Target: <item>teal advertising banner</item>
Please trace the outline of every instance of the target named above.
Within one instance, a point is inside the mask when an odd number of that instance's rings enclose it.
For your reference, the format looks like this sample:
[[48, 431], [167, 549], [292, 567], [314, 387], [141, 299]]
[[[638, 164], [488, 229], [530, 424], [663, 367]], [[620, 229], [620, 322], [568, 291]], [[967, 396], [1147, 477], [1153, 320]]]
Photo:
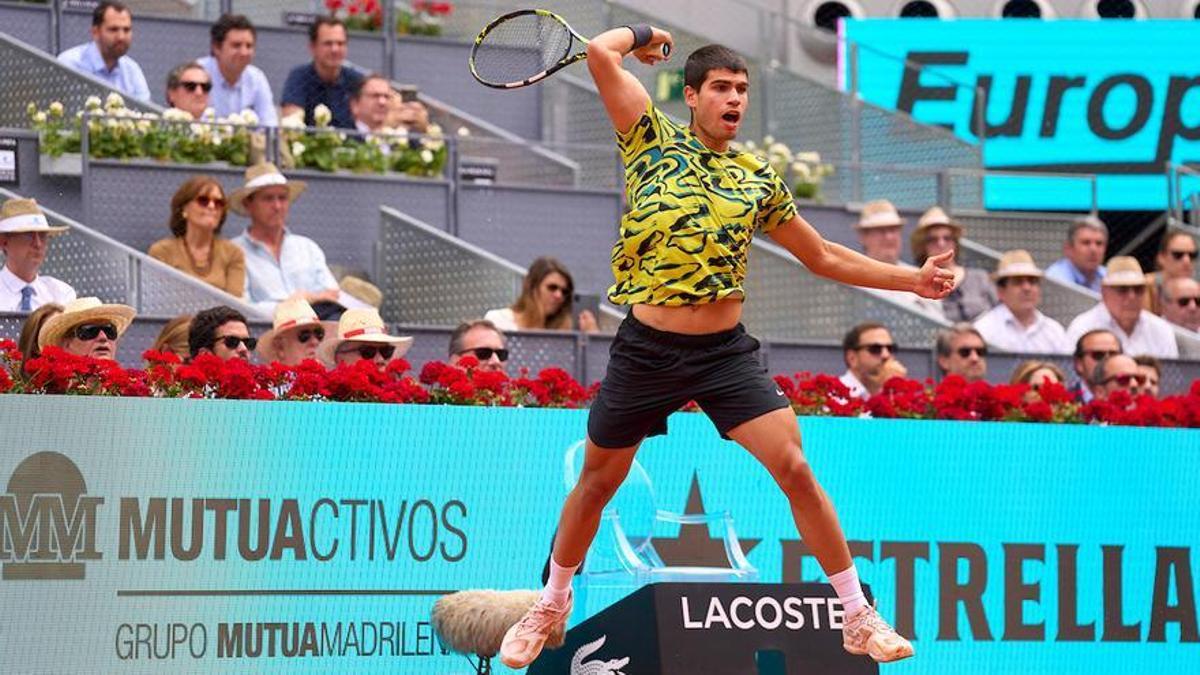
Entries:
[[[444, 592], [469, 588], [536, 588], [564, 491], [563, 456], [583, 433], [587, 411], [346, 404], [0, 396], [0, 567], [0, 672], [373, 672], [435, 674], [471, 672], [464, 657], [446, 653], [429, 624], [430, 605]], [[916, 638], [917, 658], [888, 668], [889, 673], [1065, 673], [1194, 672], [1200, 669], [1196, 600], [1200, 431], [1083, 426], [808, 418], [800, 420], [809, 459], [838, 509], [863, 578], [872, 585], [883, 613]], [[822, 575], [795, 533], [785, 498], [747, 452], [719, 438], [703, 414], [678, 414], [671, 419], [671, 435], [647, 442], [639, 456], [663, 510], [731, 510], [749, 560], [767, 582], [821, 580]], [[706, 560], [721, 542], [714, 533], [684, 527], [658, 540], [668, 564]]]
[[[946, 126], [971, 143], [983, 139], [984, 166], [1098, 175], [1099, 208], [1163, 210], [1169, 206], [1165, 163], [1200, 162], [1200, 71], [1193, 50], [1200, 41], [1200, 24], [1190, 20], [1108, 21], [1096, 20], [1015, 21], [974, 19], [931, 21], [869, 19], [845, 21], [846, 50], [842, 53], [842, 87], [847, 91], [854, 80], [864, 100], [911, 115], [923, 123]], [[996, 178], [984, 185], [987, 208], [1030, 209], [1088, 209], [1091, 204], [1090, 185], [1084, 180]], [[975, 110], [986, 100], [986, 120], [982, 131]], [[1200, 189], [1200, 180], [1184, 180], [1183, 193]], [[904, 68], [905, 60], [918, 67]]]

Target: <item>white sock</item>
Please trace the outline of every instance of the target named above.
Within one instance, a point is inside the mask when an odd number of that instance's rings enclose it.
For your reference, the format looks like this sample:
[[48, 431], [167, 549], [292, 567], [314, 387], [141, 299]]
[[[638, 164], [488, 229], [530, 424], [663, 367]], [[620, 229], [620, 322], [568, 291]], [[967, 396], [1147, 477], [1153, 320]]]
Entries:
[[862, 590], [856, 567], [852, 564], [849, 568], [837, 573], [828, 576], [829, 582], [835, 590], [844, 609], [845, 616], [849, 617], [868, 605]]
[[568, 567], [561, 566], [551, 558], [548, 582], [541, 595], [542, 599], [556, 606], [561, 607], [566, 603], [570, 593], [573, 577], [579, 566], [578, 564]]

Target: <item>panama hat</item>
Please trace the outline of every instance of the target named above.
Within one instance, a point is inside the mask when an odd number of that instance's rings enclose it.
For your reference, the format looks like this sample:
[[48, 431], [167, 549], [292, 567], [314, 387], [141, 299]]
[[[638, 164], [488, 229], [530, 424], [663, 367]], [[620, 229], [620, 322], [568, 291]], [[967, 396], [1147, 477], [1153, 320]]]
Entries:
[[1146, 286], [1146, 280], [1141, 267], [1136, 258], [1125, 256], [1114, 256], [1106, 265], [1107, 273], [1102, 282], [1102, 286]]
[[1031, 254], [1025, 250], [1018, 249], [1005, 252], [999, 260], [996, 271], [992, 275], [992, 279], [996, 281], [1011, 277], [1034, 277], [1039, 278], [1043, 277], [1043, 271], [1037, 267]]
[[924, 213], [917, 222], [916, 228], [916, 232], [923, 232], [928, 229], [937, 226], [944, 226], [955, 230], [955, 236], [960, 238], [964, 229], [960, 224], [952, 220], [944, 210], [938, 206], [933, 206]]
[[862, 209], [859, 221], [854, 225], [855, 229], [869, 229], [883, 227], [902, 226], [904, 222], [896, 208], [889, 200], [873, 200], [865, 204]]
[[260, 336], [256, 352], [264, 361], [269, 362], [277, 361], [279, 356], [274, 346], [274, 338], [284, 332], [299, 328], [319, 326], [325, 328], [327, 335], [333, 332], [337, 325], [333, 322], [322, 322], [308, 302], [300, 298], [295, 298], [281, 301], [275, 309], [272, 328]]
[[15, 198], [5, 201], [0, 208], [0, 234], [29, 233], [44, 232], [50, 235], [58, 235], [66, 232], [68, 228], [64, 226], [51, 226], [46, 217], [34, 199]]
[[66, 303], [62, 312], [48, 319], [41, 329], [38, 338], [39, 349], [49, 346], [58, 346], [64, 337], [77, 326], [104, 320], [112, 322], [117, 329], [119, 338], [126, 330], [136, 315], [134, 308], [120, 304], [105, 304], [95, 297], [81, 297]]
[[335, 365], [335, 353], [342, 344], [348, 341], [382, 344], [392, 344], [396, 346], [395, 358], [402, 357], [412, 345], [413, 337], [390, 335], [378, 311], [373, 308], [353, 308], [345, 311], [339, 320], [335, 337], [324, 341], [318, 348], [318, 355], [322, 361], [331, 366]]
[[233, 191], [231, 195], [229, 208], [240, 215], [247, 215], [244, 203], [245, 199], [261, 189], [276, 186], [285, 186], [289, 189], [288, 203], [293, 201], [306, 189], [307, 185], [304, 181], [289, 181], [272, 162], [263, 162], [247, 168], [245, 172], [244, 185]]

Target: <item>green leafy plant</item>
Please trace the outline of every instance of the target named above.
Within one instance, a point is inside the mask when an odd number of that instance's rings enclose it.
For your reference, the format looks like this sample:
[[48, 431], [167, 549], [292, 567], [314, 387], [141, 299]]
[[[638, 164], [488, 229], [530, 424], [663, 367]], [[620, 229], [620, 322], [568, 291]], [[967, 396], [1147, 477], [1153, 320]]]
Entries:
[[330, 126], [332, 114], [326, 106], [318, 105], [314, 111], [315, 127], [306, 128], [300, 116], [294, 115], [281, 120], [281, 139], [285, 156], [290, 156], [290, 162], [284, 162], [291, 168], [307, 168], [327, 172], [340, 170], [367, 174], [400, 173], [413, 176], [436, 177], [443, 173], [448, 157], [448, 151], [442, 129], [436, 125], [429, 125], [424, 135], [413, 135], [402, 129], [384, 129], [375, 133], [351, 135]]
[[794, 197], [820, 201], [822, 184], [825, 178], [835, 172], [832, 164], [824, 163], [818, 152], [793, 152], [786, 144], [776, 141], [772, 136], [765, 136], [760, 145], [750, 140], [744, 144], [734, 144], [735, 149], [751, 153], [766, 160], [772, 167], [791, 186]]

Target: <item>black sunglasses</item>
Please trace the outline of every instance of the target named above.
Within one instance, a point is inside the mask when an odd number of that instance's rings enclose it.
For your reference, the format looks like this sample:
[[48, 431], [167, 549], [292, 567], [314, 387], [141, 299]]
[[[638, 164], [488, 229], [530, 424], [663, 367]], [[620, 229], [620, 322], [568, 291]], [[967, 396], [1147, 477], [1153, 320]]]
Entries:
[[301, 331], [297, 333], [297, 340], [301, 343], [307, 343], [315, 336], [318, 342], [324, 340], [326, 333], [324, 327], [315, 327], [317, 328], [301, 330]]
[[1181, 297], [1174, 299], [1178, 307], [1184, 308], [1190, 305], [1200, 306], [1200, 296], [1194, 296], [1190, 297]]
[[480, 348], [469, 349], [458, 352], [459, 356], [469, 353], [472, 353], [478, 360], [482, 362], [490, 360], [493, 354], [497, 357], [499, 361], [504, 362], [508, 360], [509, 354], [509, 350], [504, 348], [496, 349], [485, 347], [478, 347]]
[[96, 339], [102, 331], [108, 340], [112, 341], [117, 339], [118, 333], [117, 328], [112, 323], [105, 323], [101, 324], [84, 324], [77, 326], [74, 330], [74, 336], [81, 341], [90, 341]]
[[1100, 360], [1121, 354], [1123, 352], [1117, 351], [1110, 351], [1095, 350], [1091, 351], [1086, 351], [1082, 353], [1083, 356], [1087, 356], [1096, 361], [1100, 361]]
[[1189, 259], [1196, 259], [1198, 254], [1196, 251], [1183, 251], [1173, 250], [1169, 252], [1175, 260], [1181, 260], [1186, 257]]
[[860, 345], [854, 349], [864, 351], [866, 351], [874, 356], [881, 356], [885, 348], [890, 354], [895, 354], [897, 348], [895, 343], [872, 343], [870, 344]]
[[977, 347], [963, 346], [965, 347], [960, 347], [955, 351], [960, 358], [968, 358], [973, 352], [978, 354], [981, 357], [986, 357], [988, 352], [986, 346], [981, 347]]
[[1140, 386], [1145, 385], [1147, 377], [1142, 374], [1119, 374], [1105, 378], [1102, 383], [1107, 384], [1111, 382], [1116, 381], [1119, 386], [1124, 387], [1128, 387], [1135, 382]]
[[226, 336], [215, 339], [214, 346], [218, 342], [224, 345], [228, 350], [236, 350], [239, 344], [244, 343], [249, 351], [253, 351], [256, 347], [258, 341], [257, 338], [251, 337]]
[[206, 93], [210, 92], [213, 86], [212, 82], [181, 81], [178, 86], [184, 88], [190, 92], [195, 92], [197, 88], [201, 89]]
[[377, 354], [382, 356], [386, 360], [390, 360], [393, 356], [396, 349], [394, 345], [360, 345], [347, 349], [339, 349], [336, 353], [343, 354], [357, 352], [362, 359], [370, 360], [374, 359]]

